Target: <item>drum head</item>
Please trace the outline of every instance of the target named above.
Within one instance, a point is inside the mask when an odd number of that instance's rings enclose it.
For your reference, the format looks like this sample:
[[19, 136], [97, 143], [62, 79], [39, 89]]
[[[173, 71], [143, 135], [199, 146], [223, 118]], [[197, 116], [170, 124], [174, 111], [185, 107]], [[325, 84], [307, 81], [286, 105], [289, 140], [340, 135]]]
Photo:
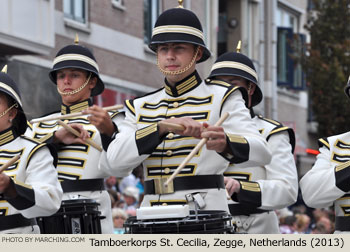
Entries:
[[183, 234], [190, 233], [204, 234], [221, 233], [228, 233], [232, 231], [231, 221], [232, 217], [225, 211], [198, 211], [197, 216], [194, 211], [190, 211], [190, 216], [183, 218], [162, 219], [144, 220], [137, 220], [136, 217], [131, 217], [126, 220], [124, 224], [127, 233], [144, 234], [148, 234], [152, 233], [156, 234], [171, 233], [179, 233]]

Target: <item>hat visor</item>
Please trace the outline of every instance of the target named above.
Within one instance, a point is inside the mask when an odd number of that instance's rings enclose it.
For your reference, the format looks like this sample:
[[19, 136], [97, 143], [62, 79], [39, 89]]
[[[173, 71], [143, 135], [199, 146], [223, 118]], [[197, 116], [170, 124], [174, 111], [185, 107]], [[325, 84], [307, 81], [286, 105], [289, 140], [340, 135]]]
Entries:
[[104, 84], [99, 75], [97, 71], [89, 65], [87, 64], [81, 64], [77, 65], [74, 63], [78, 61], [73, 61], [69, 64], [68, 65], [69, 61], [65, 61], [64, 64], [59, 64], [61, 63], [56, 64], [53, 69], [49, 72], [49, 77], [52, 82], [57, 85], [56, 72], [63, 69], [70, 68], [74, 68], [84, 70], [92, 73], [97, 77], [97, 81], [96, 86], [92, 89], [91, 94], [91, 96], [96, 96], [100, 94], [104, 91]]
[[216, 69], [211, 72], [208, 78], [211, 79], [218, 76], [236, 76], [241, 77], [255, 84], [256, 88], [253, 95], [252, 96], [252, 102], [251, 106], [253, 107], [257, 105], [262, 101], [263, 97], [262, 91], [261, 90], [255, 77], [242, 70], [230, 68], [218, 68], [220, 69]]
[[206, 61], [211, 55], [210, 51], [206, 47], [203, 40], [200, 38], [193, 35], [180, 33], [161, 33], [163, 34], [158, 34], [152, 37], [152, 40], [150, 44], [149, 43], [149, 48], [155, 52], [156, 52], [158, 44], [171, 43], [188, 43], [201, 46], [203, 49], [203, 54], [201, 58], [197, 61], [198, 63]]

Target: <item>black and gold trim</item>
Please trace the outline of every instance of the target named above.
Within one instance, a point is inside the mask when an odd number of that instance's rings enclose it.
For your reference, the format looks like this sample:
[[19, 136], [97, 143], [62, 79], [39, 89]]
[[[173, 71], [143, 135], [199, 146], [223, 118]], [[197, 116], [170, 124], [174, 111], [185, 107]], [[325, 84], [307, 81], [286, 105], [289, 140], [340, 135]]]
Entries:
[[239, 182], [241, 186], [240, 191], [236, 196], [239, 202], [239, 203], [255, 207], [260, 207], [261, 205], [261, 190], [260, 186], [257, 182], [253, 182], [239, 181]]
[[87, 125], [91, 125], [90, 121], [88, 119], [84, 118], [73, 118], [68, 120], [70, 124], [71, 123], [75, 123]]
[[183, 80], [179, 82], [175, 83], [175, 85], [174, 86], [168, 83], [167, 79], [165, 79], [165, 91], [168, 95], [173, 97], [177, 97], [189, 92], [194, 89], [201, 84], [202, 81], [197, 71], [196, 71], [190, 75]]
[[270, 138], [270, 137], [281, 132], [287, 131], [286, 132], [288, 133], [289, 137], [289, 141], [292, 147], [292, 153], [294, 153], [296, 141], [295, 139], [295, 135], [293, 129], [292, 129], [288, 127], [284, 126], [281, 124], [272, 130], [267, 137], [266, 140], [267, 142]]
[[244, 172], [225, 172], [224, 175], [226, 177], [230, 177], [239, 181], [250, 181], [252, 176], [252, 173]]
[[[8, 207], [0, 207], [0, 217], [3, 216], [9, 215], [8, 214]], [[2, 200], [0, 200], [0, 203], [2, 203]], [[3, 202], [5, 202], [4, 200]]]
[[[168, 165], [163, 167], [154, 165], [155, 166], [147, 166], [146, 171], [147, 175], [146, 173], [147, 178], [156, 178], [168, 176], [171, 176], [175, 170], [176, 170], [179, 165], [179, 164]], [[194, 175], [197, 167], [197, 164], [195, 164], [189, 163], [191, 164], [187, 164], [180, 172], [177, 176], [185, 176]]]
[[30, 161], [32, 157], [36, 152], [37, 151], [42, 148], [47, 146], [46, 145], [45, 143], [41, 143], [43, 144], [39, 144], [32, 149], [27, 158], [27, 162], [26, 164], [28, 168], [28, 166]]
[[80, 144], [72, 144], [70, 145], [62, 145], [60, 148], [60, 152], [74, 152], [87, 154], [89, 151], [90, 145]]
[[210, 79], [206, 79], [205, 81], [207, 85], [215, 85], [222, 86], [228, 88], [232, 86], [230, 83], [220, 80]]
[[348, 161], [344, 163], [336, 166], [335, 169], [335, 174], [336, 186], [341, 190], [345, 192], [346, 192], [350, 191], [350, 161]]
[[22, 210], [27, 209], [35, 205], [35, 196], [34, 191], [31, 186], [23, 183], [23, 182], [11, 179], [11, 184], [12, 182], [17, 192], [17, 196], [14, 198], [7, 199], [8, 202], [14, 207], [18, 210]]
[[136, 114], [134, 104], [134, 100], [125, 100], [125, 102], [124, 102], [126, 109], [127, 107], [129, 111], [135, 116]]
[[113, 119], [118, 115], [121, 114], [125, 115], [124, 114], [126, 113], [119, 111], [115, 110], [117, 111], [110, 111], [110, 118]]
[[135, 134], [136, 143], [138, 150], [139, 155], [146, 154], [151, 154], [157, 146], [161, 143], [162, 139], [160, 139], [158, 131], [158, 126], [156, 123], [147, 127], [137, 130]]
[[45, 142], [46, 143], [52, 142], [53, 138], [55, 132], [51, 132], [53, 133], [46, 134], [34, 133], [34, 137], [33, 138], [38, 140], [43, 143]]
[[334, 145], [336, 148], [344, 150], [349, 150], [350, 148], [350, 143], [346, 143], [338, 139], [337, 140]]
[[[176, 158], [185, 157], [189, 155], [191, 151], [195, 148], [195, 145], [182, 145], [180, 146], [179, 146], [171, 148], [161, 148], [163, 149], [156, 148], [148, 158], [149, 159], [163, 159]], [[195, 155], [196, 157], [200, 156], [201, 150]]]
[[10, 128], [4, 131], [0, 132], [0, 146], [4, 145], [14, 140], [18, 135], [14, 130], [11, 129], [13, 128]]
[[350, 205], [340, 205], [340, 207], [343, 212], [344, 216], [350, 216]]
[[83, 169], [86, 163], [86, 160], [81, 158], [63, 157], [60, 156], [58, 159], [58, 166], [62, 166]]
[[87, 107], [92, 106], [92, 100], [90, 99], [83, 101], [75, 104], [73, 105], [68, 106], [64, 104], [61, 105], [61, 113], [62, 115], [79, 112], [84, 111], [82, 110], [89, 108]]
[[[0, 159], [8, 160], [3, 163], [0, 163], [0, 166], [7, 162], [9, 160], [17, 155], [18, 155], [22, 156], [24, 149], [25, 148], [17, 150], [12, 151], [8, 150], [2, 150], [0, 153]], [[17, 161], [6, 169], [6, 171], [13, 171], [17, 169], [21, 160], [19, 160]]]
[[151, 110], [157, 110], [161, 108], [165, 108], [169, 110], [176, 109], [182, 107], [195, 106], [208, 105], [212, 104], [213, 100], [213, 95], [205, 97], [195, 97], [191, 96], [181, 99], [163, 99], [157, 103], [149, 103], [145, 102], [141, 107], [142, 109]]
[[199, 121], [208, 121], [210, 117], [210, 111], [200, 111], [196, 112], [188, 112], [174, 113], [172, 114], [170, 113], [166, 115], [164, 114], [160, 114], [153, 116], [144, 115], [140, 114], [138, 119], [137, 122], [140, 123], [147, 123], [145, 124], [153, 123], [157, 123], [157, 122], [162, 120], [171, 118], [172, 117], [177, 118], [186, 117], [190, 117], [194, 120]]
[[228, 97], [233, 93], [238, 90], [241, 92], [242, 97], [245, 102], [245, 105], [248, 109], [248, 104], [249, 102], [247, 90], [245, 88], [236, 86], [231, 86], [226, 92], [223, 98], [222, 99], [221, 103], [220, 114], [221, 114], [223, 106]]
[[338, 163], [342, 163], [346, 162], [350, 160], [350, 155], [346, 155], [338, 154], [334, 152], [332, 154], [332, 160]]
[[248, 141], [242, 136], [234, 134], [227, 134], [226, 140], [227, 142], [228, 148], [230, 149], [230, 153], [218, 153], [221, 155], [231, 163], [236, 163], [236, 164], [244, 162], [248, 160], [249, 160], [249, 156], [250, 148]]
[[44, 130], [48, 129], [52, 129], [57, 127], [58, 123], [56, 122], [52, 123], [48, 123], [40, 122], [37, 127], [41, 129], [46, 129]]
[[72, 173], [64, 172], [58, 172], [58, 179], [59, 181], [70, 180], [79, 180], [81, 177], [81, 175]]
[[328, 138], [321, 138], [319, 139], [318, 140], [318, 144], [320, 148], [324, 146], [325, 147], [329, 150], [330, 150], [330, 145], [327, 139]]

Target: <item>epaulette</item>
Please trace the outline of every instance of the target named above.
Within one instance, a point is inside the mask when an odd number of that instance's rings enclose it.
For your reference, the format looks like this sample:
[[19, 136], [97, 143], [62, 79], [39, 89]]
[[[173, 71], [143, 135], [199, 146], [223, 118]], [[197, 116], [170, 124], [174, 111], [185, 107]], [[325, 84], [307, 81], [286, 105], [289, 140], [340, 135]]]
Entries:
[[286, 131], [288, 131], [287, 132], [289, 136], [289, 140], [292, 147], [292, 153], [294, 153], [296, 143], [294, 130], [290, 128], [275, 120], [266, 118], [260, 115], [258, 115], [258, 118], [271, 124], [274, 126], [272, 130], [271, 130], [266, 138], [266, 141], [268, 141], [270, 137], [281, 132]]
[[159, 89], [149, 93], [145, 94], [141, 96], [135, 97], [134, 99], [126, 100], [124, 102], [125, 105], [128, 110], [134, 115], [136, 115], [134, 104], [134, 100], [136, 100], [153, 94], [160, 91], [161, 90], [165, 88], [163, 87]]
[[28, 156], [27, 161], [27, 167], [29, 163], [33, 154], [38, 150], [44, 147], [46, 147], [48, 148], [50, 152], [53, 157], [54, 161], [53, 161], [55, 168], [57, 165], [58, 158], [57, 156], [57, 152], [53, 145], [44, 143], [40, 141], [41, 139], [38, 140], [22, 135], [20, 137], [33, 143], [37, 145], [33, 148]]
[[330, 150], [330, 146], [327, 138], [320, 138], [319, 140], [318, 138], [318, 143], [319, 147], [323, 147], [323, 146]]
[[121, 111], [114, 110], [109, 112], [111, 112], [110, 118], [112, 118], [112, 119], [116, 117], [117, 115], [121, 114], [125, 114], [125, 112]]
[[39, 141], [39, 140], [28, 137], [24, 135], [21, 135], [20, 137], [33, 143], [37, 144], [38, 145], [43, 143]]
[[135, 116], [136, 114], [134, 106], [134, 100], [125, 100], [124, 103], [126, 108]]
[[272, 119], [264, 118], [263, 116], [259, 115], [258, 114], [258, 118], [265, 121], [270, 123], [276, 126], [284, 126], [279, 122], [277, 121]]
[[221, 114], [222, 109], [223, 105], [229, 96], [233, 93], [239, 89], [245, 102], [245, 106], [248, 107], [248, 102], [249, 102], [247, 90], [243, 87], [235, 86], [227, 82], [220, 80], [210, 79], [206, 79], [205, 82], [208, 85], [215, 85], [227, 88], [227, 91], [226, 91], [221, 103], [220, 114]]

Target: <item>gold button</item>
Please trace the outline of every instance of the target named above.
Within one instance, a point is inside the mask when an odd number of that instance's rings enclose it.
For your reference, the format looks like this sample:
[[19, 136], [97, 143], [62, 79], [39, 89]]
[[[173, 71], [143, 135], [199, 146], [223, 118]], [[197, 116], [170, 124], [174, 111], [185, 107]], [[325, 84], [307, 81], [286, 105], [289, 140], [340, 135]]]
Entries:
[[174, 134], [173, 133], [169, 133], [167, 136], [168, 139], [173, 139], [174, 138]]
[[162, 206], [167, 206], [169, 204], [165, 203], [162, 203]]
[[164, 169], [164, 173], [167, 174], [171, 173], [170, 172], [170, 168], [168, 167]]
[[179, 104], [178, 102], [174, 102], [173, 104], [174, 108], [176, 108], [180, 105]]
[[172, 155], [172, 151], [171, 150], [167, 150], [166, 153], [167, 156], [171, 156]]

